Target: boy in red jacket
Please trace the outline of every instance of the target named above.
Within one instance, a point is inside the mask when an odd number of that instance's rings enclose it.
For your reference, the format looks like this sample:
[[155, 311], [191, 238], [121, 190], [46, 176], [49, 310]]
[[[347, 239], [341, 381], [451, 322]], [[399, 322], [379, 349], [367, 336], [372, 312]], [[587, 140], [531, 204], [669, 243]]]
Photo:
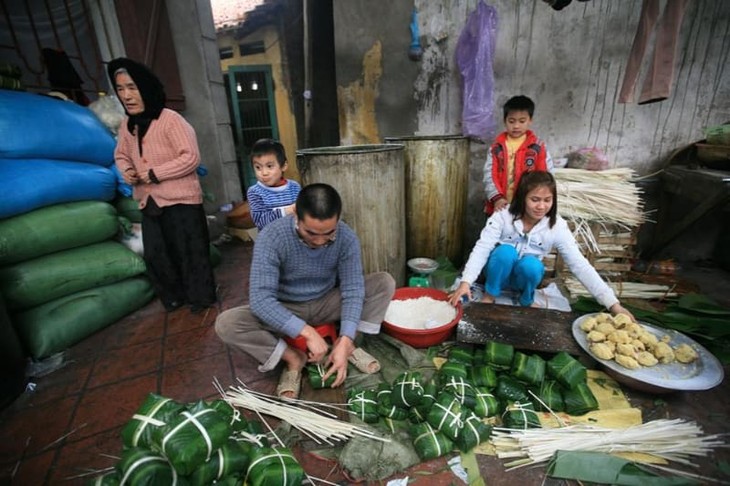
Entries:
[[528, 97], [520, 95], [510, 98], [503, 107], [504, 121], [506, 130], [498, 136], [489, 149], [484, 172], [484, 179], [486, 190], [485, 214], [489, 215], [507, 206], [511, 201], [521, 175], [526, 172], [535, 171], [546, 171], [553, 172], [553, 161], [544, 144], [530, 129], [535, 108], [534, 102]]

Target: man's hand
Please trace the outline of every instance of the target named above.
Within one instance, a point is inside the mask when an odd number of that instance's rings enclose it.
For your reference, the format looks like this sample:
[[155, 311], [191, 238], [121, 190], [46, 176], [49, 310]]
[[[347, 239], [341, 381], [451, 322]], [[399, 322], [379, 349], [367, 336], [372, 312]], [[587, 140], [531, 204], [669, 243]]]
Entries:
[[328, 350], [328, 346], [326, 342], [319, 334], [314, 327], [305, 324], [305, 325], [300, 334], [305, 338], [307, 346], [307, 361], [311, 363], [320, 363], [324, 358]]
[[494, 212], [496, 212], [502, 209], [508, 205], [509, 204], [506, 198], [501, 198], [494, 202]]
[[326, 374], [322, 377], [325, 382], [334, 372], [338, 375], [332, 385], [333, 388], [343, 384], [347, 376], [348, 359], [352, 354], [355, 349], [355, 345], [350, 337], [342, 336], [337, 339], [325, 365], [328, 366]]

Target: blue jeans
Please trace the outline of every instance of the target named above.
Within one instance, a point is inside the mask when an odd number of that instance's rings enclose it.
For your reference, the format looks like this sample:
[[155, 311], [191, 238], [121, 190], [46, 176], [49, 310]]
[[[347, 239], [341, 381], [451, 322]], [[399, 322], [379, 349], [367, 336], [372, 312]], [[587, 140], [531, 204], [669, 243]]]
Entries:
[[544, 266], [536, 256], [528, 255], [519, 258], [516, 250], [513, 246], [503, 244], [496, 247], [491, 253], [484, 271], [486, 278], [485, 291], [495, 297], [499, 296], [502, 290], [509, 288], [520, 292], [519, 302], [523, 306], [528, 306], [533, 303], [535, 289], [542, 279], [545, 271]]

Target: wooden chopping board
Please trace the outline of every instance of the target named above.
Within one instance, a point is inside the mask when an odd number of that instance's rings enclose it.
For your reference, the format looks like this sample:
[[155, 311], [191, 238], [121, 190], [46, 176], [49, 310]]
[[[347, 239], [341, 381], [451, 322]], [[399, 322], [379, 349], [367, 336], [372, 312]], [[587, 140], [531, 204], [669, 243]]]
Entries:
[[490, 340], [512, 344], [515, 348], [534, 351], [555, 353], [561, 351], [580, 356], [585, 354], [573, 337], [571, 329], [573, 321], [580, 316], [576, 313], [551, 310], [493, 304], [471, 303], [465, 307], [463, 316], [457, 327], [457, 340], [464, 343], [483, 344]]

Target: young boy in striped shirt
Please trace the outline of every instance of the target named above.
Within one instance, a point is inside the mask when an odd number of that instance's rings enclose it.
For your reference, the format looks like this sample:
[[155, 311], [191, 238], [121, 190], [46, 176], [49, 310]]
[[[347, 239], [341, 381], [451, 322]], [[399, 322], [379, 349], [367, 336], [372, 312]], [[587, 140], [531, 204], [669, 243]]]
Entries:
[[278, 141], [271, 139], [260, 139], [253, 145], [251, 157], [257, 183], [248, 189], [247, 194], [252, 220], [260, 231], [269, 223], [284, 216], [295, 213], [295, 201], [301, 189], [300, 185], [295, 181], [284, 178], [284, 173], [288, 167], [287, 159], [283, 145]]

